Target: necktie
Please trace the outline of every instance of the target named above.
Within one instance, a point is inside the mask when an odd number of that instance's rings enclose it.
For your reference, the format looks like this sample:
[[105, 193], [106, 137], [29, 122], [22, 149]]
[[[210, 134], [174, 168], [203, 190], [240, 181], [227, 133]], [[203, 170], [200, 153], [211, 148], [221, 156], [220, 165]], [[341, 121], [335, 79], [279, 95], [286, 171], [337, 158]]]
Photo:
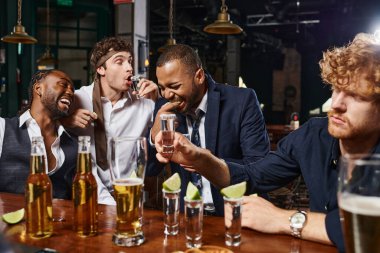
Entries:
[[[191, 141], [194, 145], [201, 146], [199, 131], [199, 127], [202, 116], [203, 118], [204, 113], [201, 109], [198, 114], [195, 118], [191, 117], [190, 118], [192, 124], [192, 128]], [[199, 189], [201, 195], [202, 193], [202, 178], [200, 174], [195, 172], [193, 172], [192, 174], [191, 172], [191, 177], [190, 179], [193, 184]]]
[[96, 154], [96, 161], [98, 166], [105, 170], [108, 168], [107, 163], [107, 143], [105, 130], [102, 104], [101, 99], [100, 82], [97, 78], [94, 83], [93, 96], [93, 111], [97, 114], [98, 118], [95, 122], [94, 131], [95, 146]]

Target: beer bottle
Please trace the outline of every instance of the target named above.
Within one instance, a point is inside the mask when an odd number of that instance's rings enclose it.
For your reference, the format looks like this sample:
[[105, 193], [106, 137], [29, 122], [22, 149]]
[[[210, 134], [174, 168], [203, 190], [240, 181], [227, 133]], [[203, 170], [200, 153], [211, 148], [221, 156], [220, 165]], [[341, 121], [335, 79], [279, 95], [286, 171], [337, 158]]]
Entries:
[[25, 200], [26, 222], [26, 231], [29, 236], [33, 238], [41, 238], [50, 237], [53, 232], [52, 209], [52, 184], [50, 179], [46, 173], [45, 156], [45, 149], [42, 135], [37, 137], [32, 137], [30, 164], [30, 173], [27, 180], [25, 194], [26, 202]]
[[78, 136], [78, 148], [77, 169], [72, 188], [72, 196], [74, 207], [74, 230], [81, 236], [92, 236], [97, 234], [98, 224], [97, 188], [97, 183], [92, 173], [92, 165], [90, 153], [90, 136]]

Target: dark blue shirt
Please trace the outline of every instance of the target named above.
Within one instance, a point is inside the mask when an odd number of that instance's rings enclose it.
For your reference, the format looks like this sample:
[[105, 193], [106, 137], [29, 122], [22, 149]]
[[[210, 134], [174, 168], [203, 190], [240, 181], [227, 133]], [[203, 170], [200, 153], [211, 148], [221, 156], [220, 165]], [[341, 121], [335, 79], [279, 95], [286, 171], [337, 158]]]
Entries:
[[[326, 214], [325, 224], [328, 235], [331, 241], [338, 247], [339, 251], [343, 252], [344, 248], [343, 235], [342, 234], [337, 201], [337, 193], [338, 173], [337, 166], [340, 155], [339, 145], [339, 141], [331, 136], [328, 132], [328, 118], [312, 118], [297, 130], [291, 133], [280, 141], [278, 145], [278, 149], [274, 152], [270, 152], [265, 158], [255, 163], [247, 165], [239, 165], [235, 163], [231, 163], [227, 161], [231, 177], [231, 185], [243, 181], [248, 181], [248, 193], [259, 192], [267, 192], [283, 186], [290, 182], [301, 174], [303, 177], [309, 192], [310, 199], [309, 202], [310, 211], [324, 213]], [[378, 143], [374, 149], [374, 153], [380, 153], [380, 143]]]

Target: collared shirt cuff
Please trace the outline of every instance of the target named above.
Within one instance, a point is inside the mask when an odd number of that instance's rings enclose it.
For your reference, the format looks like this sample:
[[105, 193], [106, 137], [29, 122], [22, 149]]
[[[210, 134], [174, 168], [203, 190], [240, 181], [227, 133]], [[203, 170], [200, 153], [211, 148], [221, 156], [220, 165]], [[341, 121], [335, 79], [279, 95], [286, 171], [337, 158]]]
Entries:
[[340, 253], [345, 251], [344, 246], [344, 242], [342, 230], [339, 213], [339, 209], [335, 209], [327, 213], [325, 220], [325, 225], [327, 233], [329, 238], [338, 249]]
[[248, 178], [245, 172], [244, 166], [236, 163], [225, 161], [228, 167], [230, 175], [230, 185], [236, 184], [244, 181], [248, 181]]

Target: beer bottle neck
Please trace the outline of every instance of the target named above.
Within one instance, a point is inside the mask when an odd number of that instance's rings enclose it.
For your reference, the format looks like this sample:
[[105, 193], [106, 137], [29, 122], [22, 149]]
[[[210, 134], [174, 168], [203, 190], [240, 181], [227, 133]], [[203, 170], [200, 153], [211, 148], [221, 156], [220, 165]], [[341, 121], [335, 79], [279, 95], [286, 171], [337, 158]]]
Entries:
[[45, 160], [43, 155], [31, 155], [30, 162], [30, 173], [33, 174], [45, 174], [46, 172], [45, 164]]
[[78, 149], [77, 168], [77, 173], [82, 173], [80, 174], [91, 172], [92, 165], [91, 161], [90, 150], [91, 145], [90, 142], [90, 137], [88, 136], [79, 136], [78, 139]]
[[78, 154], [77, 167], [77, 173], [86, 173], [91, 172], [92, 165], [91, 162], [91, 158], [90, 153], [79, 152]]

